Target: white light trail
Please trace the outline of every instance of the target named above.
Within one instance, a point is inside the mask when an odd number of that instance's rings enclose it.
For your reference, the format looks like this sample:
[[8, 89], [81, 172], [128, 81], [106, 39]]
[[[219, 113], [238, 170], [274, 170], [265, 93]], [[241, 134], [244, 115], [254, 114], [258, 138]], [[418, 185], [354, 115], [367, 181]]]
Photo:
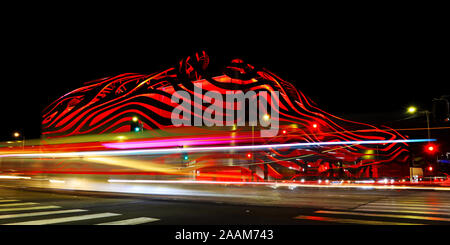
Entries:
[[31, 177], [14, 176], [13, 176], [0, 176], [0, 179], [31, 179]]
[[[405, 186], [389, 185], [351, 184], [347, 184], [340, 182], [337, 184], [304, 184], [305, 182], [303, 179], [300, 183], [264, 182], [244, 182], [222, 181], [205, 181], [183, 180], [137, 180], [115, 179], [109, 179], [108, 182], [111, 183], [136, 184], [204, 184], [227, 185], [255, 185], [273, 187], [275, 186], [280, 187], [299, 187], [322, 188], [348, 188], [371, 189], [383, 189], [396, 190], [394, 189], [405, 190], [411, 189], [420, 190], [450, 191], [450, 187], [440, 186], [441, 187], [431, 186]], [[320, 181], [315, 183], [322, 183], [322, 181], [318, 180]]]
[[60, 158], [69, 157], [75, 157], [104, 156], [119, 156], [140, 155], [163, 154], [189, 153], [196, 152], [222, 151], [226, 151], [230, 150], [237, 151], [256, 150], [265, 149], [298, 147], [319, 146], [348, 145], [361, 145], [380, 144], [403, 143], [412, 143], [436, 141], [436, 139], [415, 139], [411, 140], [389, 140], [367, 141], [350, 141], [328, 142], [302, 143], [284, 144], [262, 145], [231, 146], [208, 147], [186, 148], [155, 149], [139, 150], [125, 150], [103, 151], [72, 152], [60, 153], [42, 153], [20, 154], [6, 154], [0, 155], [1, 158], [26, 158], [55, 157], [53, 158], [62, 157]]

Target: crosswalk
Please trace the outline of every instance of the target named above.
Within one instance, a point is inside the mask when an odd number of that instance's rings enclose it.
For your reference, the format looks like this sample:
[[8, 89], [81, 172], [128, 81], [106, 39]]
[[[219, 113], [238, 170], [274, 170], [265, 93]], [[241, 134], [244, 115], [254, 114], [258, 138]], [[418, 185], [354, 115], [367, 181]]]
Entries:
[[[0, 225], [48, 225], [71, 224], [71, 222], [85, 221], [93, 225], [139, 225], [151, 223], [159, 221], [157, 218], [145, 217], [140, 217], [128, 219], [120, 219], [115, 219], [123, 214], [107, 212], [93, 213], [92, 211], [84, 209], [64, 209], [63, 207], [55, 205], [47, 205], [34, 202], [22, 202], [21, 200], [0, 198]], [[95, 220], [100, 220], [104, 222], [95, 222]], [[112, 220], [104, 220], [112, 218]]]
[[401, 199], [392, 197], [380, 200], [362, 205], [352, 209], [341, 210], [337, 209], [318, 210], [310, 215], [301, 215], [294, 217], [295, 220], [302, 221], [308, 221], [317, 224], [345, 224], [368, 225], [440, 225], [450, 225], [450, 199], [437, 199], [439, 200], [425, 198], [405, 199], [403, 196]]
[[[345, 209], [329, 207], [292, 215], [285, 217], [291, 222], [313, 224], [376, 225], [450, 225], [450, 199], [434, 198], [408, 198], [404, 196], [398, 198], [394, 197], [386, 198]], [[41, 203], [35, 200], [31, 201], [22, 201], [20, 197], [14, 198], [0, 198], [0, 225], [75, 225], [79, 224], [88, 225], [112, 226], [153, 224], [151, 223], [160, 224], [162, 220], [152, 217], [134, 217], [125, 211], [117, 212], [107, 209], [102, 208], [102, 211], [94, 211], [89, 208], [63, 207], [68, 205]]]

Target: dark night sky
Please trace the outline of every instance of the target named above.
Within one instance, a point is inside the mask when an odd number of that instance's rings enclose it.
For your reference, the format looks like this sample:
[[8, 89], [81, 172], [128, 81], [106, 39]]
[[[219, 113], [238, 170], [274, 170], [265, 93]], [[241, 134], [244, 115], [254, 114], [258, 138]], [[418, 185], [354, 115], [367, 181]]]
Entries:
[[[184, 57], [192, 54], [198, 50], [206, 50], [211, 59], [213, 70], [225, 65], [234, 58], [241, 58], [249, 63], [263, 66], [290, 82], [319, 104], [321, 108], [333, 114], [352, 117], [359, 114], [359, 121], [371, 121], [370, 115], [384, 114], [388, 118], [394, 119], [403, 113], [407, 105], [413, 103], [430, 109], [432, 98], [450, 93], [449, 85], [444, 85], [444, 81], [448, 82], [448, 47], [440, 35], [430, 34], [425, 37], [419, 33], [400, 33], [396, 30], [360, 31], [316, 32], [312, 34], [290, 30], [296, 34], [292, 36], [277, 35], [273, 33], [256, 32], [243, 34], [230, 31], [220, 31], [228, 35], [174, 35], [168, 36], [145, 33], [125, 37], [110, 36], [93, 31], [89, 33], [54, 30], [38, 30], [30, 33], [10, 35], [3, 49], [3, 71], [1, 104], [3, 125], [0, 130], [0, 140], [8, 140], [14, 130], [24, 131], [27, 138], [39, 138], [40, 111], [50, 103], [66, 93], [81, 86], [84, 82], [116, 74], [127, 72], [152, 73], [172, 66]], [[191, 48], [204, 46], [210, 48]], [[202, 42], [195, 42], [198, 38]]]

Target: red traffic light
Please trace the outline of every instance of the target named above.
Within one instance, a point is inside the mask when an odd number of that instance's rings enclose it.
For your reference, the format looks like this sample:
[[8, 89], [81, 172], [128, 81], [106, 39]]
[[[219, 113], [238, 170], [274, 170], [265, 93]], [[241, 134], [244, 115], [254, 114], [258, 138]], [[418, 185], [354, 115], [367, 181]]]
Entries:
[[315, 129], [319, 128], [318, 127], [318, 124], [316, 123], [315, 123], [311, 126]]
[[287, 134], [287, 130], [283, 130], [282, 133], [283, 134]]
[[426, 151], [429, 153], [435, 153], [437, 151], [437, 147], [434, 145], [430, 145], [432, 144], [426, 146]]
[[431, 165], [428, 169], [430, 172], [433, 171], [433, 167]]
[[252, 158], [252, 154], [250, 153], [248, 153], [247, 156], [248, 158]]

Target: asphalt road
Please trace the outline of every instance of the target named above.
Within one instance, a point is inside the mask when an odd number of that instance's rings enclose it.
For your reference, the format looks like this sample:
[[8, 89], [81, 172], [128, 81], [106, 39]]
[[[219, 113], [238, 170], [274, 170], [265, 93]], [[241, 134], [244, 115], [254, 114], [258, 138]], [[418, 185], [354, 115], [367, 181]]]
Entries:
[[295, 207], [276, 207], [266, 203], [260, 206], [252, 205], [227, 204], [223, 202], [205, 202], [174, 200], [156, 200], [147, 195], [125, 196], [110, 194], [83, 193], [75, 191], [56, 191], [21, 188], [0, 187], [0, 225], [164, 225], [331, 225], [351, 224], [356, 225], [450, 225], [450, 193], [445, 191], [391, 190], [372, 190], [299, 188], [295, 190], [270, 190], [270, 194], [274, 195], [278, 192], [289, 191], [298, 196], [298, 202]]

